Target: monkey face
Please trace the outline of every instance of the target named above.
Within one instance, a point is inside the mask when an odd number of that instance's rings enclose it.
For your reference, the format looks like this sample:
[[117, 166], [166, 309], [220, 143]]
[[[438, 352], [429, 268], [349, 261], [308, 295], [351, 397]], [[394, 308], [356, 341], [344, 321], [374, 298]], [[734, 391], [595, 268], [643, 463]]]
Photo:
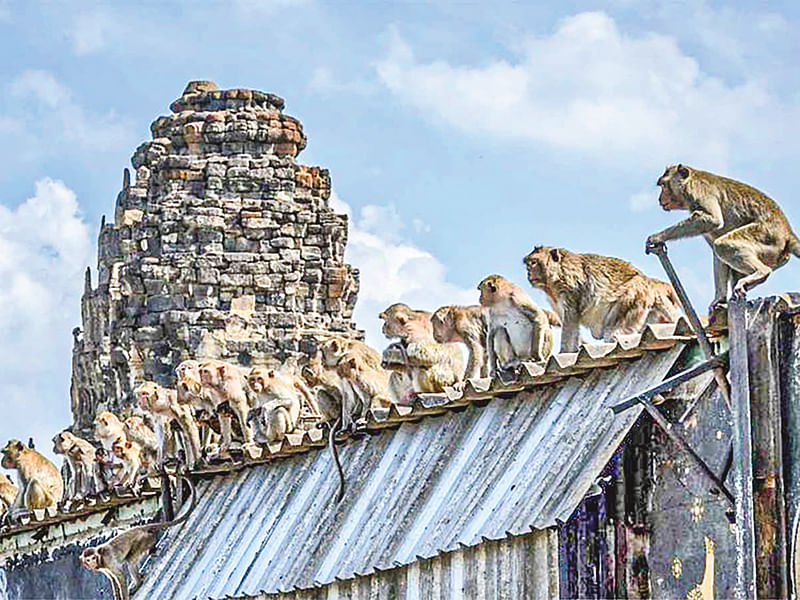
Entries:
[[70, 442], [69, 437], [67, 432], [62, 432], [58, 434], [53, 438], [54, 447], [53, 445], [53, 452], [57, 454], [67, 454], [73, 445]]
[[262, 393], [266, 388], [270, 378], [274, 377], [274, 370], [265, 371], [263, 368], [257, 367], [252, 369], [248, 377], [248, 384], [256, 394]]
[[659, 179], [657, 183], [661, 190], [659, 198], [659, 203], [664, 211], [688, 209], [688, 205], [686, 201], [683, 189], [690, 176], [690, 169], [683, 165], [679, 164], [667, 167], [664, 173]]
[[411, 310], [407, 305], [400, 303], [395, 303], [379, 314], [379, 318], [383, 320], [382, 332], [388, 339], [397, 338], [404, 338], [407, 334], [407, 326], [410, 316]]
[[99, 552], [94, 548], [85, 548], [80, 555], [80, 560], [85, 569], [92, 570], [96, 570], [102, 567], [102, 561]]
[[184, 393], [199, 394], [201, 390], [201, 382], [199, 370], [200, 364], [193, 360], [187, 360], [178, 365], [176, 371], [178, 382], [178, 389]]
[[336, 366], [340, 357], [345, 353], [345, 347], [344, 340], [337, 338], [333, 338], [322, 344], [322, 356], [325, 364], [330, 367]]
[[103, 437], [108, 437], [121, 426], [121, 424], [116, 416], [112, 413], [108, 411], [103, 411], [95, 418], [95, 431], [98, 436]]
[[499, 283], [500, 275], [490, 275], [482, 280], [478, 286], [478, 290], [480, 291], [480, 304], [483, 306], [490, 306], [495, 302], [500, 287]]
[[8, 441], [8, 442], [2, 451], [3, 457], [0, 463], [4, 469], [15, 469], [17, 465], [19, 455], [24, 451], [25, 447], [20, 441], [12, 439]]
[[531, 285], [535, 287], [544, 287], [550, 284], [560, 271], [560, 264], [562, 257], [562, 251], [556, 248], [538, 246], [524, 258], [524, 262], [527, 272], [527, 277]]

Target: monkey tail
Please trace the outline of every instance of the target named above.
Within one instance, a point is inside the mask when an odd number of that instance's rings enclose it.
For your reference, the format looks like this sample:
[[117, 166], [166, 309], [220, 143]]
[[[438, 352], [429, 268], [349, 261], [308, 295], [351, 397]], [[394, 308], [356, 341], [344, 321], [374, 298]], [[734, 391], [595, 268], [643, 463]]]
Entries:
[[190, 498], [189, 507], [183, 508], [178, 516], [170, 521], [156, 523], [149, 526], [152, 531], [156, 531], [161, 529], [179, 524], [187, 520], [196, 505], [196, 496], [195, 487], [187, 477], [183, 476], [182, 475], [181, 480], [186, 482], [190, 489]]
[[345, 480], [338, 453], [335, 443], [335, 436], [341, 429], [342, 419], [341, 414], [329, 429], [329, 437], [328, 441], [330, 450], [339, 476], [339, 489], [337, 497], [337, 504], [343, 499], [345, 488]]

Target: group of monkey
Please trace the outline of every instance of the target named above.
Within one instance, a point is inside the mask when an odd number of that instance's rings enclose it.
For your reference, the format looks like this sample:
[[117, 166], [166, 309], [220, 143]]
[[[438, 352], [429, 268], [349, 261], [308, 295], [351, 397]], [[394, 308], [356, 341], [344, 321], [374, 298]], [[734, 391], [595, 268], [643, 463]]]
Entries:
[[[11, 516], [17, 510], [55, 507], [61, 501], [99, 493], [115, 485], [137, 489], [142, 475], [163, 468], [165, 461], [177, 459], [189, 472], [210, 456], [229, 456], [236, 437], [242, 448], [259, 457], [260, 443], [275, 444], [292, 432], [323, 423], [329, 427], [329, 443], [340, 478], [339, 500], [344, 492], [344, 478], [334, 443], [339, 432], [356, 432], [365, 424], [368, 410], [387, 408], [391, 403], [409, 404], [417, 394], [441, 392], [472, 378], [512, 379], [522, 361], [545, 361], [553, 350], [553, 327], [561, 327], [561, 353], [578, 351], [581, 325], [597, 339], [612, 341], [619, 335], [640, 333], [648, 323], [674, 323], [683, 311], [672, 285], [649, 277], [624, 260], [552, 247], [536, 247], [524, 259], [529, 283], [546, 294], [553, 312], [541, 309], [523, 289], [499, 275], [489, 275], [479, 283], [479, 304], [472, 306], [444, 306], [431, 313], [397, 303], [382, 311], [383, 332], [392, 342], [381, 355], [362, 341], [333, 335], [321, 341], [319, 351], [306, 362], [248, 368], [218, 360], [186, 360], [176, 367], [176, 389], [145, 381], [134, 390], [139, 412], [123, 420], [107, 410], [96, 415], [95, 432], [100, 448], [66, 430], [54, 437], [54, 451], [65, 456], [71, 475], [67, 494], [59, 471], [43, 455], [13, 439], [3, 449], [2, 467], [18, 470], [19, 488], [0, 476], [0, 498]], [[682, 165], [673, 165], [659, 178], [660, 204], [665, 210], [689, 210], [690, 217], [648, 238], [647, 252], [672, 239], [703, 235], [714, 250], [715, 297], [709, 312], [724, 310], [730, 292], [740, 296], [794, 256], [800, 256], [800, 244], [781, 209], [765, 194], [746, 184]], [[152, 546], [152, 525], [149, 529], [135, 528], [94, 549], [86, 549], [83, 563], [88, 569], [115, 570], [113, 584], [116, 598], [128, 598], [120, 564], [128, 564], [136, 583], [143, 552]]]

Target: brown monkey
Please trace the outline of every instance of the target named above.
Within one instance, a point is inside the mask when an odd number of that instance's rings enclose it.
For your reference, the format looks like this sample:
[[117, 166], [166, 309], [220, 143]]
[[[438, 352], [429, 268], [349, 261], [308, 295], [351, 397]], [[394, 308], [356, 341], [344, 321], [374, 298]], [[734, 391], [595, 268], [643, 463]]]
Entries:
[[318, 405], [324, 422], [329, 426], [328, 439], [328, 444], [339, 478], [339, 488], [337, 498], [337, 502], [343, 498], [345, 487], [344, 474], [334, 440], [338, 433], [344, 430], [353, 429], [355, 422], [363, 418], [366, 413], [363, 403], [359, 395], [355, 394], [349, 384], [339, 373], [337, 367], [327, 367], [321, 351], [314, 355], [302, 370], [302, 375], [317, 394]]
[[113, 454], [122, 462], [122, 467], [117, 476], [116, 485], [124, 487], [129, 487], [136, 492], [139, 481], [139, 474], [142, 464], [142, 448], [137, 442], [120, 438], [112, 444], [112, 448]]
[[711, 311], [726, 304], [730, 285], [735, 295], [744, 296], [747, 290], [764, 281], [772, 271], [784, 265], [791, 254], [800, 257], [800, 243], [783, 212], [773, 200], [758, 190], [743, 183], [680, 164], [667, 167], [657, 183], [661, 188], [659, 202], [664, 210], [687, 210], [692, 213], [688, 218], [649, 237], [646, 246], [647, 251], [669, 240], [702, 235], [711, 245], [714, 257], [715, 296]]
[[95, 446], [88, 441], [72, 434], [69, 430], [64, 430], [53, 438], [53, 452], [65, 456], [71, 476], [70, 480], [71, 484], [67, 494], [67, 499], [78, 499], [91, 495], [94, 480]]
[[170, 428], [173, 421], [177, 423], [183, 436], [185, 455], [188, 469], [193, 469], [201, 457], [200, 439], [198, 429], [190, 407], [178, 403], [176, 390], [164, 387], [150, 380], [139, 385], [134, 391], [139, 407], [150, 414], [156, 429], [155, 435], [159, 442], [158, 454], [157, 458], [158, 468], [162, 466], [168, 454], [170, 441]]
[[450, 343], [459, 342], [465, 344], [469, 352], [469, 356], [465, 374], [465, 378], [470, 379], [488, 376], [488, 365], [485, 352], [486, 344], [486, 326], [482, 306], [445, 306], [436, 310], [431, 317], [432, 332], [435, 340], [440, 343]]
[[402, 355], [405, 359], [405, 366], [392, 368], [408, 373], [414, 393], [434, 393], [443, 392], [445, 387], [451, 386], [464, 378], [464, 364], [461, 351], [457, 344], [449, 343], [439, 343], [434, 339], [430, 313], [426, 311], [414, 310], [402, 303], [396, 303], [381, 312], [379, 317], [384, 320], [383, 333], [389, 339], [398, 338]]
[[182, 404], [187, 404], [192, 403], [201, 398], [203, 394], [199, 371], [200, 364], [198, 361], [189, 359], [182, 362], [176, 367], [178, 402]]
[[261, 430], [269, 444], [280, 441], [297, 427], [304, 402], [311, 403], [316, 407], [316, 400], [312, 397], [312, 393], [300, 378], [291, 373], [272, 368], [257, 366], [252, 369], [248, 377], [248, 383], [254, 394], [254, 405], [247, 419], [255, 421], [257, 429]]
[[94, 423], [95, 427], [95, 436], [100, 442], [104, 449], [109, 453], [112, 451], [112, 446], [115, 441], [120, 438], [127, 438], [122, 421], [113, 413], [109, 411], [102, 411], [96, 415]]
[[[368, 410], [373, 407], [384, 408], [389, 406], [391, 395], [389, 389], [389, 373], [381, 365], [381, 357], [376, 351], [361, 341], [335, 336], [326, 341], [321, 347], [324, 365], [335, 369], [342, 382], [340, 390], [345, 408], [343, 412], [344, 428], [346, 429], [350, 414], [357, 412], [361, 415], [360, 419], [365, 418]], [[359, 409], [352, 409], [357, 405]]]
[[527, 360], [541, 361], [549, 357], [552, 347], [552, 333], [550, 320], [546, 312], [537, 306], [534, 302], [521, 288], [499, 275], [490, 275], [482, 280], [478, 287], [480, 291], [480, 303], [483, 308], [487, 324], [487, 355], [490, 375], [494, 377], [498, 374], [510, 368], [516, 368], [520, 361]]
[[141, 416], [133, 415], [126, 418], [123, 424], [127, 437], [141, 446], [142, 452], [142, 462], [146, 467], [156, 466], [158, 457], [159, 447], [159, 441], [153, 430], [145, 424], [144, 420]]
[[62, 497], [64, 488], [60, 472], [51, 462], [35, 450], [26, 447], [21, 441], [11, 439], [2, 450], [3, 457], [0, 464], [7, 469], [16, 469], [19, 481], [18, 492], [9, 514], [12, 518], [16, 516], [15, 512], [19, 509], [26, 509], [30, 511], [37, 509], [55, 508]]
[[195, 490], [190, 481], [184, 477], [183, 481], [189, 485], [191, 497], [189, 505], [180, 515], [171, 521], [161, 522], [138, 526], [120, 533], [106, 542], [97, 546], [84, 549], [80, 556], [81, 563], [87, 569], [100, 572], [108, 578], [111, 584], [115, 600], [129, 600], [129, 586], [124, 573], [126, 564], [130, 574], [134, 592], [142, 582], [140, 570], [142, 564], [155, 545], [157, 531], [179, 524], [186, 520], [196, 504]]
[[114, 463], [113, 454], [107, 451], [102, 446], [95, 449], [95, 462], [93, 471], [95, 484], [95, 493], [100, 494], [109, 491], [117, 478], [116, 473], [121, 469], [121, 465]]
[[236, 418], [241, 429], [245, 445], [252, 445], [254, 442], [252, 430], [247, 422], [247, 418], [252, 400], [247, 380], [247, 374], [245, 370], [236, 365], [218, 360], [208, 360], [199, 365], [199, 374], [203, 392], [211, 403], [219, 416], [223, 439], [222, 449], [226, 450], [230, 448], [232, 437], [232, 418], [228, 412], [219, 410], [220, 405], [225, 404]]
[[632, 334], [641, 332], [647, 323], [675, 322], [681, 314], [679, 301], [674, 290], [670, 284], [648, 277], [628, 262], [617, 258], [588, 254], [576, 254], [564, 249], [539, 246], [524, 258], [528, 279], [532, 286], [544, 291], [562, 323], [561, 352], [577, 352], [579, 345], [580, 324], [587, 327], [595, 338], [611, 342], [616, 334]]
[[4, 518], [5, 516], [12, 507], [18, 494], [18, 488], [8, 476], [0, 476], [0, 519]]

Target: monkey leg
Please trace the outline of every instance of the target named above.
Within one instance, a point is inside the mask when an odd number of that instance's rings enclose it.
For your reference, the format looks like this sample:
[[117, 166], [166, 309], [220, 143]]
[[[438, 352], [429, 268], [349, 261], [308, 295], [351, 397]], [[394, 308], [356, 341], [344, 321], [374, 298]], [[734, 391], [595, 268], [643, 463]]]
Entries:
[[29, 510], [46, 508], [56, 505], [57, 500], [54, 500], [49, 492], [44, 486], [34, 479], [29, 482], [25, 496], [25, 507]]
[[616, 335], [624, 335], [640, 333], [644, 329], [647, 317], [650, 311], [652, 304], [645, 290], [636, 282], [629, 282], [625, 289], [607, 313], [603, 321], [602, 334], [603, 341], [613, 342]]
[[218, 417], [219, 419], [222, 441], [220, 448], [221, 451], [226, 451], [230, 449], [232, 442], [232, 417], [228, 414], [222, 414], [220, 413]]
[[190, 414], [182, 414], [179, 423], [184, 433], [185, 448], [187, 457], [187, 467], [192, 470], [201, 457], [201, 444], [198, 426]]
[[779, 263], [783, 249], [777, 247], [767, 225], [760, 223], [752, 223], [731, 231], [715, 239], [713, 245], [715, 255], [731, 269], [743, 275], [734, 286], [734, 294], [743, 296], [746, 291], [766, 280], [772, 270], [769, 264], [775, 265]]
[[231, 408], [233, 411], [240, 424], [245, 444], [254, 444], [253, 432], [247, 422], [247, 416], [249, 409], [246, 401], [231, 403]]
[[577, 317], [571, 318], [567, 318], [565, 314], [564, 323], [561, 336], [561, 353], [573, 353], [579, 351], [580, 338], [579, 321]]

